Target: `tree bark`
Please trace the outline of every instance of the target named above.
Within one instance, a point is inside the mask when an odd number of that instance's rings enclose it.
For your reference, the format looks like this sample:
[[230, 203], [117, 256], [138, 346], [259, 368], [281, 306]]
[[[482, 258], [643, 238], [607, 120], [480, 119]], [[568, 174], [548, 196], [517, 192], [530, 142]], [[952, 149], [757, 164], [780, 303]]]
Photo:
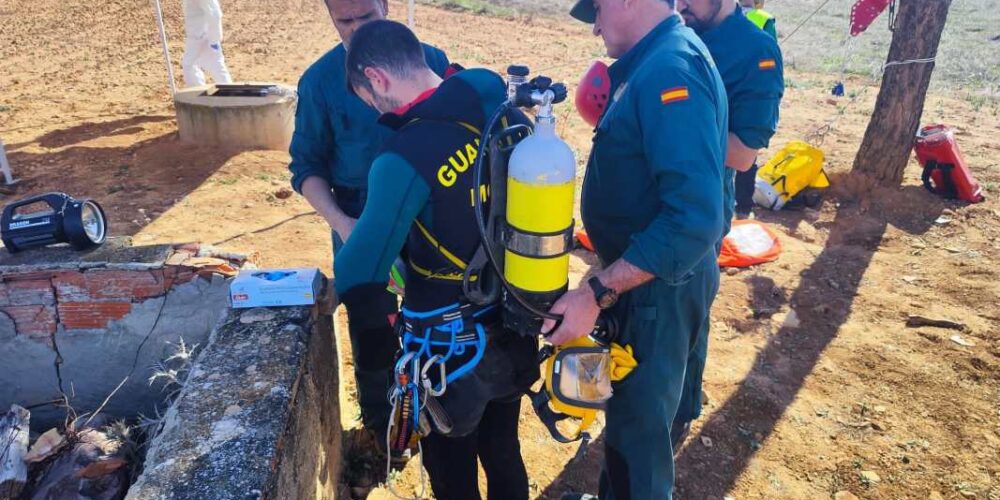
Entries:
[[[874, 110], [853, 165], [853, 171], [865, 173], [886, 185], [900, 185], [919, 126], [927, 91], [935, 62], [922, 63], [896, 64], [886, 67]], [[936, 57], [951, 0], [899, 0], [899, 8], [888, 57], [887, 63]]]
[[30, 411], [13, 404], [10, 411], [5, 414], [0, 414], [0, 499], [5, 500], [18, 498], [27, 481], [28, 468], [24, 460], [28, 448]]

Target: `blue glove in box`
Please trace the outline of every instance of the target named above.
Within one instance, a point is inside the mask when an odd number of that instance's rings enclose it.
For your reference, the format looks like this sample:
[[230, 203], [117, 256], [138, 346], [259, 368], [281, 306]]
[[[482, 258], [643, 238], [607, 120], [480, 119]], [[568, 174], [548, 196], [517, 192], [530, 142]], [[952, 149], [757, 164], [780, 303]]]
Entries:
[[303, 268], [299, 269], [270, 269], [242, 270], [230, 285], [230, 293], [232, 308], [241, 308], [309, 305], [314, 304], [322, 291], [323, 276], [317, 268]]

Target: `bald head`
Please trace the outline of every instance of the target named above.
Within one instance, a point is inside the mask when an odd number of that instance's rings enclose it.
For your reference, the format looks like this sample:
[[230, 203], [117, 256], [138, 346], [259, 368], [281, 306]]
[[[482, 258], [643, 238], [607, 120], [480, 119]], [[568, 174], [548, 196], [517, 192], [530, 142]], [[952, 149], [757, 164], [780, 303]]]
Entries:
[[333, 23], [343, 43], [348, 46], [353, 33], [360, 27], [370, 21], [385, 19], [388, 13], [388, 0], [324, 0]]

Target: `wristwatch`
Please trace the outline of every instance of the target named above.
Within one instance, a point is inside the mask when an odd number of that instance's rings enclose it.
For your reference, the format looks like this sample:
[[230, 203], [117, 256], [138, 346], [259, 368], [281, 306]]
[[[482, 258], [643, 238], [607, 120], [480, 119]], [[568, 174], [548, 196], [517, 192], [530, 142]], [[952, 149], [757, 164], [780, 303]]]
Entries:
[[603, 285], [597, 276], [593, 276], [587, 281], [592, 290], [599, 308], [603, 310], [608, 309], [615, 305], [618, 299], [618, 292]]

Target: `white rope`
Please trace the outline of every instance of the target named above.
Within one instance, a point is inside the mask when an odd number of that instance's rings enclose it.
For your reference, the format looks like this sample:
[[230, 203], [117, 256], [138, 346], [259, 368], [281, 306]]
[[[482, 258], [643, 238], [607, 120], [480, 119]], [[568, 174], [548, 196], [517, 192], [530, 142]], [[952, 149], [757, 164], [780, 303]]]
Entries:
[[882, 65], [882, 70], [883, 74], [888, 67], [900, 65], [915, 64], [921, 64], [934, 63], [937, 57], [929, 57], [931, 58], [913, 59], [898, 61], [893, 61], [887, 62]]

